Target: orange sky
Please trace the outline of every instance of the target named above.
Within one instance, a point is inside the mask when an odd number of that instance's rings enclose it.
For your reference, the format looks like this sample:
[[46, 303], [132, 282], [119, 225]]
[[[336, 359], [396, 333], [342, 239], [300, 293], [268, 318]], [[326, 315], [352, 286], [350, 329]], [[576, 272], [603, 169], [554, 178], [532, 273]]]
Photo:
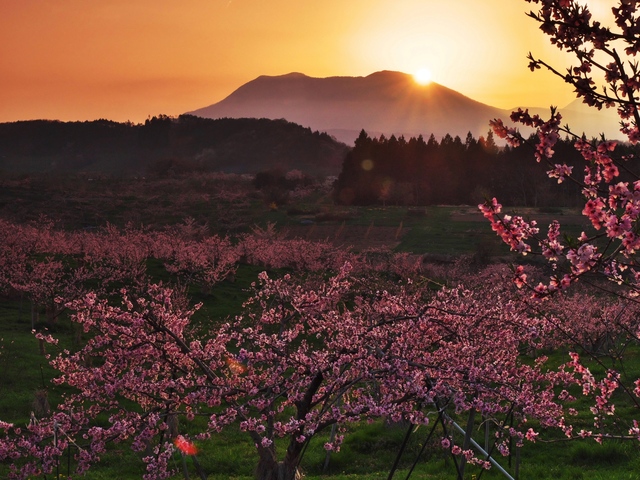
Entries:
[[[260, 75], [277, 75], [296, 71], [317, 77], [340, 75], [363, 76], [379, 70], [395, 70], [412, 73], [425, 66], [432, 71], [434, 80], [473, 98], [498, 107], [565, 105], [575, 98], [563, 81], [545, 72], [530, 73], [525, 56], [529, 50], [563, 68], [569, 64], [524, 14], [532, 5], [520, 0], [223, 0], [0, 0], [0, 122], [40, 118], [67, 120], [107, 119], [138, 122], [157, 114], [175, 115], [217, 102], [244, 83]], [[605, 0], [589, 0], [596, 9], [612, 2]]]

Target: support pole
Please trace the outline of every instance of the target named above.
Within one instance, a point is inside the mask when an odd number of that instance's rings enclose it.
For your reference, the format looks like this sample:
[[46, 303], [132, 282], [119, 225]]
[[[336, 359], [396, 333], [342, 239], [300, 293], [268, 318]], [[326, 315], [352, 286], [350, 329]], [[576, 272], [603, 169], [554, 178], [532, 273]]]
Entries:
[[[517, 480], [509, 474], [499, 463], [495, 460], [472, 438], [470, 440], [470, 444], [476, 448], [479, 452], [487, 458], [489, 462], [509, 480]], [[456, 430], [462, 434], [465, 434], [465, 430], [461, 427], [449, 417], [448, 419]]]
[[396, 458], [392, 467], [389, 473], [387, 480], [392, 480], [401, 458], [408, 443], [410, 437], [414, 428], [414, 424], [410, 424], [408, 429], [403, 440], [403, 442], [397, 454]]
[[[323, 467], [323, 473], [326, 473], [328, 469], [330, 460], [331, 452], [332, 451], [327, 450]], [[332, 443], [335, 439], [337, 429], [337, 425], [335, 422], [332, 426], [331, 430], [330, 439], [330, 443]]]
[[489, 423], [486, 417], [484, 422], [485, 428], [485, 432], [484, 447], [485, 451], [489, 451], [489, 442], [490, 434]]

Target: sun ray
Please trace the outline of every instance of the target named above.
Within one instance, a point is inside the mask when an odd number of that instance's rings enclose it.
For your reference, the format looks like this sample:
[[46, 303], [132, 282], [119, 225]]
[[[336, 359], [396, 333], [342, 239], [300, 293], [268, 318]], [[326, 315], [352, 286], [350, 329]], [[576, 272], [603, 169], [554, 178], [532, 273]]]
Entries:
[[431, 71], [427, 68], [426, 67], [422, 67], [413, 75], [415, 82], [421, 85], [427, 85], [431, 83], [432, 77]]

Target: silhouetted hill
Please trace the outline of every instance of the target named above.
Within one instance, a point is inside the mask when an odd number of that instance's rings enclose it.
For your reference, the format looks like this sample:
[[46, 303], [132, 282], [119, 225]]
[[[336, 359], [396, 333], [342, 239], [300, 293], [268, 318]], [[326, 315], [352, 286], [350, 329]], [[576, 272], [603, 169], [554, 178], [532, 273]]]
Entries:
[[348, 148], [324, 133], [319, 133], [284, 120], [254, 119], [228, 119], [213, 120], [184, 115], [174, 119], [166, 116], [154, 117], [139, 125], [101, 120], [89, 122], [27, 121], [0, 124], [0, 168], [7, 171], [21, 172], [38, 171], [83, 171], [117, 173], [130, 172], [168, 174], [184, 171], [222, 171], [240, 173], [253, 173], [267, 169], [280, 168], [284, 170], [299, 169], [311, 174], [337, 174]]
[[261, 76], [243, 85], [226, 98], [213, 105], [193, 111], [193, 115], [209, 118], [234, 117], [281, 118], [331, 134], [340, 140], [351, 145], [362, 128], [372, 135], [384, 134], [388, 136], [392, 134], [410, 136], [435, 134], [437, 138], [447, 134], [464, 136], [470, 131], [477, 136], [487, 134], [490, 119], [505, 116], [505, 111], [478, 102], [435, 82], [425, 86], [418, 85], [410, 75], [398, 72], [382, 71], [363, 77], [344, 77], [312, 78], [300, 73], [295, 73], [279, 76]]
[[[476, 101], [446, 87], [433, 82], [426, 86], [418, 85], [409, 74], [390, 71], [380, 71], [364, 77], [341, 77], [313, 78], [298, 72], [279, 76], [261, 76], [243, 85], [220, 102], [191, 112], [194, 115], [207, 118], [220, 118], [227, 117], [282, 118], [326, 133], [351, 146], [362, 129], [374, 137], [383, 134], [388, 137], [392, 134], [406, 137], [433, 134], [440, 139], [447, 133], [464, 138], [469, 131], [475, 136], [486, 135], [491, 118], [502, 118], [507, 123], [512, 110], [499, 109]], [[604, 132], [610, 138], [620, 138], [615, 111], [598, 111], [582, 104], [580, 99], [560, 109], [564, 118], [563, 124], [570, 123], [574, 132], [592, 137]], [[549, 108], [529, 108], [530, 113], [537, 113], [547, 119]]]

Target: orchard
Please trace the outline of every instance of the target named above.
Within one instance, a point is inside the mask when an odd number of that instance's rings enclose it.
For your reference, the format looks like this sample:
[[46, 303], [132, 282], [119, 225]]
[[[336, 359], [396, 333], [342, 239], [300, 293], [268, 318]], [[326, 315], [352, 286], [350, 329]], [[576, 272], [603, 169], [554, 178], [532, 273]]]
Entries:
[[[31, 318], [31, 327], [56, 374], [51, 384], [65, 388], [62, 400], [48, 411], [33, 413], [28, 424], [9, 423], [0, 417], [0, 470], [10, 478], [22, 479], [60, 475], [61, 461], [69, 478], [76, 478], [95, 467], [114, 444], [134, 451], [141, 458], [143, 479], [165, 479], [181, 474], [174, 458], [191, 458], [201, 479], [209, 474], [197, 459], [198, 447], [231, 428], [240, 429], [255, 447], [255, 479], [290, 480], [302, 478], [301, 462], [309, 447], [338, 453], [349, 432], [370, 421], [397, 424], [436, 435], [438, 448], [452, 459], [454, 475], [462, 479], [468, 463], [487, 469], [526, 443], [580, 439], [640, 441], [640, 379], [629, 376], [624, 368], [638, 352], [640, 275], [637, 252], [640, 247], [640, 181], [635, 154], [616, 154], [622, 141], [634, 147], [640, 139], [640, 70], [634, 58], [640, 50], [639, 2], [623, 0], [612, 11], [614, 27], [605, 26], [593, 20], [587, 6], [571, 0], [528, 0], [538, 9], [528, 14], [557, 47], [574, 55], [577, 63], [564, 73], [530, 54], [530, 69], [549, 69], [575, 88], [576, 95], [593, 108], [616, 108], [621, 122], [621, 139], [587, 139], [562, 125], [561, 113], [552, 107], [548, 120], [519, 109], [510, 119], [535, 133], [527, 135], [497, 119], [491, 122], [496, 135], [512, 146], [531, 144], [532, 160], [545, 164], [552, 182], [574, 182], [581, 187], [587, 229], [575, 238], [565, 233], [557, 220], [544, 229], [533, 220], [506, 213], [495, 197], [479, 207], [491, 227], [516, 254], [543, 259], [535, 263], [512, 257], [514, 266], [492, 265], [479, 268], [429, 266], [415, 256], [376, 248], [357, 252], [330, 243], [283, 238], [271, 224], [232, 237], [213, 233], [191, 221], [165, 229], [107, 225], [95, 231], [65, 231], [44, 220], [24, 225], [0, 220], [0, 294], [26, 300], [45, 313], [45, 322]], [[259, 271], [239, 310], [227, 318], [201, 318], [202, 304], [193, 302], [189, 295], [214, 292], [247, 265]], [[585, 163], [581, 173], [554, 156], [554, 146], [561, 136], [572, 138]], [[475, 415], [495, 428], [487, 451], [473, 447], [470, 441]], [[54, 326], [63, 319], [71, 321], [78, 336], [73, 348], [59, 347]], [[464, 441], [454, 434], [454, 424], [469, 418]]]

